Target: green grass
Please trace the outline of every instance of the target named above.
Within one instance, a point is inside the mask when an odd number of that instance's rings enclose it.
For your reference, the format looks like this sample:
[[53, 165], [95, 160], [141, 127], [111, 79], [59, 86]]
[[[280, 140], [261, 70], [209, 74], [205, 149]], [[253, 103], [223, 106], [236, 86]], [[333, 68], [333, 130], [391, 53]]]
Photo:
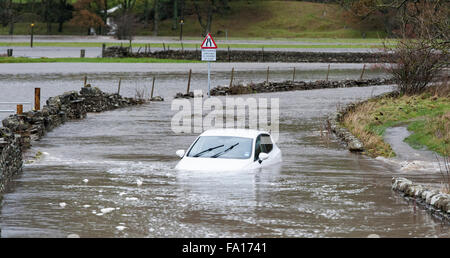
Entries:
[[442, 155], [450, 155], [450, 140], [449, 133], [450, 115], [450, 111], [447, 111], [447, 113], [437, 114], [437, 115], [416, 121], [411, 122], [408, 127], [409, 132], [410, 131], [414, 133], [403, 140], [407, 143], [412, 147], [416, 149], [422, 149], [425, 147], [438, 153]]
[[168, 59], [146, 58], [37, 58], [15, 57], [0, 57], [0, 63], [191, 63], [202, 62], [200, 61], [194, 61], [180, 60]]
[[[228, 37], [261, 38], [362, 38], [364, 33], [366, 38], [384, 38], [386, 34], [377, 29], [372, 28], [364, 29], [361, 24], [357, 24], [353, 21], [348, 21], [346, 16], [341, 8], [335, 4], [314, 3], [302, 1], [258, 1], [258, 5], [253, 3], [257, 1], [230, 1], [231, 10], [220, 15], [218, 14], [214, 16], [211, 31], [214, 36], [221, 37], [225, 37], [225, 31], [228, 31]], [[185, 17], [185, 24], [182, 31], [189, 36], [201, 34], [201, 28], [197, 20], [197, 16], [193, 14]], [[160, 35], [165, 36], [174, 36], [179, 35], [179, 30], [171, 30], [173, 20], [166, 20], [161, 23], [160, 30]], [[149, 29], [146, 31], [142, 31], [143, 34], [151, 35], [152, 31]]]
[[[301, 44], [295, 45], [297, 44], [218, 44], [218, 49], [226, 49], [230, 46], [230, 49], [237, 48], [273, 48], [300, 49], [316, 48], [320, 49], [333, 48], [351, 48], [355, 49], [360, 48], [382, 48], [382, 45], [349, 44], [330, 44], [322, 45], [306, 44], [308, 45]], [[94, 42], [37, 42], [33, 42], [33, 46], [38, 47], [102, 47], [102, 43]], [[6, 47], [23, 46], [30, 46], [30, 42], [0, 42], [0, 46]], [[172, 44], [165, 44], [166, 48], [168, 47], [174, 49], [181, 49], [181, 43], [174, 43]], [[182, 44], [186, 48], [199, 48], [200, 42], [199, 40], [199, 44]], [[163, 48], [163, 43], [152, 43], [150, 46], [151, 47]], [[146, 43], [132, 43], [132, 47], [145, 47]], [[107, 43], [106, 46], [120, 46], [120, 43]], [[124, 46], [129, 46], [129, 44], [121, 44]]]
[[391, 157], [395, 155], [389, 145], [384, 142], [382, 138], [387, 128], [401, 124], [409, 124], [408, 129], [413, 133], [404, 140], [414, 148], [427, 148], [442, 155], [448, 154], [450, 146], [450, 100], [448, 95], [439, 97], [433, 96], [429, 93], [424, 93], [420, 95], [393, 97], [387, 97], [380, 99], [373, 99], [359, 106], [353, 111], [348, 113], [344, 118], [344, 125], [367, 146], [368, 155]]
[[[224, 38], [227, 30], [229, 38], [263, 38], [267, 39], [286, 38], [292, 39], [301, 38], [307, 38], [311, 39], [318, 38], [353, 38], [365, 41], [364, 37], [374, 39], [383, 38], [387, 35], [379, 28], [375, 26], [367, 27], [350, 20], [341, 8], [335, 4], [327, 4], [302, 1], [247, 1], [229, 1], [230, 10], [218, 14], [214, 14], [211, 32], [214, 36]], [[203, 31], [198, 21], [197, 15], [192, 12], [186, 12], [184, 19], [183, 33], [184, 37], [201, 37]], [[52, 35], [87, 35], [87, 28], [80, 28], [65, 22], [62, 33], [57, 32], [57, 24], [52, 25]], [[159, 36], [179, 36], [179, 25], [176, 30], [172, 30], [173, 20], [169, 18], [160, 22], [159, 31]], [[16, 23], [14, 35], [26, 35], [30, 33], [30, 22]], [[136, 35], [153, 35], [152, 24], [145, 28], [141, 23], [136, 29]], [[47, 35], [46, 24], [37, 22], [34, 30], [36, 34]], [[9, 26], [4, 27], [0, 26], [0, 34], [8, 35]], [[187, 2], [186, 10], [193, 10], [192, 4]]]

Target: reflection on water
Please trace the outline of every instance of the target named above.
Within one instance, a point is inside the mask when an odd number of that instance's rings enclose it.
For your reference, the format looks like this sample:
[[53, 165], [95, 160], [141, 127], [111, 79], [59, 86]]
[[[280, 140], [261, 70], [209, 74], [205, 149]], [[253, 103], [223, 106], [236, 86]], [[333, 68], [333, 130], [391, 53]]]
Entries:
[[[26, 165], [22, 174], [13, 181], [11, 188], [4, 196], [0, 223], [3, 237], [63, 237], [75, 233], [83, 237], [364, 237], [373, 233], [385, 237], [449, 237], [449, 226], [436, 219], [426, 211], [408, 202], [390, 189], [392, 175], [403, 176], [422, 182], [439, 181], [439, 173], [426, 174], [422, 172], [394, 170], [389, 163], [350, 153], [336, 139], [324, 140], [320, 132], [323, 119], [340, 105], [391, 90], [390, 86], [286, 92], [251, 95], [255, 97], [280, 97], [280, 133], [278, 145], [283, 153], [283, 164], [269, 169], [236, 173], [189, 173], [172, 170], [178, 161], [175, 150], [189, 147], [197, 134], [176, 135], [170, 131], [170, 121], [175, 111], [170, 110], [170, 101], [155, 103], [96, 114], [89, 114], [85, 120], [69, 122], [51, 132], [39, 142], [33, 145], [32, 150], [45, 153], [39, 161]], [[3, 75], [0, 87], [10, 97], [17, 93], [16, 89], [39, 86], [54, 95], [71, 87], [78, 88], [70, 78], [60, 74], [53, 79], [28, 74], [21, 78]], [[182, 73], [160, 73], [159, 93], [169, 99], [186, 84]], [[108, 83], [105, 74], [92, 75], [102, 89], [114, 90]], [[242, 80], [264, 81], [265, 73], [242, 73]], [[147, 77], [146, 73], [122, 73], [117, 73], [139, 81]], [[226, 84], [228, 73], [216, 72], [216, 84]], [[197, 74], [194, 85], [199, 88], [205, 85], [205, 74]], [[290, 72], [281, 70], [272, 77], [279, 80]], [[358, 76], [358, 70], [353, 70], [336, 77]], [[315, 71], [304, 75], [314, 77]], [[14, 86], [7, 85], [5, 78]]]

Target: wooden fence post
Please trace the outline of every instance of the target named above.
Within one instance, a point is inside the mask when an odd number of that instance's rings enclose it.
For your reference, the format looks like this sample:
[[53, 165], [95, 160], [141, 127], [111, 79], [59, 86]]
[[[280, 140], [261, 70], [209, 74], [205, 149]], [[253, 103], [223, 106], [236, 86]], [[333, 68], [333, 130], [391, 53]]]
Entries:
[[20, 115], [23, 113], [23, 105], [21, 104], [17, 104], [17, 114]]
[[234, 72], [234, 67], [233, 67], [231, 72], [231, 76], [230, 83], [229, 87], [232, 87], [233, 86]]
[[266, 83], [269, 84], [269, 65], [267, 68], [267, 74]]
[[40, 88], [35, 88], [35, 97], [34, 110], [36, 111], [40, 110]]
[[155, 82], [155, 77], [153, 77], [152, 87], [151, 91], [151, 95], [150, 99], [154, 98], [153, 97], [154, 88]]
[[85, 56], [85, 49], [81, 49], [80, 52], [80, 58], [84, 58]]
[[104, 42], [102, 45], [102, 59], [105, 55], [106, 45]]
[[327, 72], [326, 81], [328, 82], [329, 75], [330, 69], [330, 65], [329, 63]]
[[293, 71], [293, 77], [292, 82], [296, 81], [295, 80], [295, 75], [296, 69], [294, 66]]
[[364, 63], [363, 68], [360, 76], [360, 80], [364, 79], [363, 78], [363, 77], [365, 70], [366, 65]]
[[189, 72], [188, 82], [187, 89], [187, 94], [189, 94], [190, 88], [191, 77], [192, 69], [190, 69]]
[[264, 47], [262, 47], [262, 62], [264, 62]]
[[121, 78], [119, 78], [118, 89], [117, 94], [120, 95], [121, 82]]

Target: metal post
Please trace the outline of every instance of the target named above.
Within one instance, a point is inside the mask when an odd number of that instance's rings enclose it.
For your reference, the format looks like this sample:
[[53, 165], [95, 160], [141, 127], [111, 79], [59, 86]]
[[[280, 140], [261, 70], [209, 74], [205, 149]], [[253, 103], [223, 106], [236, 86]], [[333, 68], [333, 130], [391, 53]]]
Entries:
[[267, 68], [267, 74], [266, 83], [269, 84], [269, 65]]
[[40, 110], [40, 88], [35, 88], [35, 101], [34, 110], [36, 111]]
[[31, 26], [31, 32], [30, 43], [30, 47], [33, 48], [33, 38], [34, 34], [33, 36], [34, 32], [34, 24], [33, 23], [29, 26]]
[[183, 30], [184, 18], [181, 18], [180, 23], [180, 41], [182, 41]]
[[208, 62], [208, 97], [210, 97], [210, 89], [211, 83], [210, 78], [211, 62]]

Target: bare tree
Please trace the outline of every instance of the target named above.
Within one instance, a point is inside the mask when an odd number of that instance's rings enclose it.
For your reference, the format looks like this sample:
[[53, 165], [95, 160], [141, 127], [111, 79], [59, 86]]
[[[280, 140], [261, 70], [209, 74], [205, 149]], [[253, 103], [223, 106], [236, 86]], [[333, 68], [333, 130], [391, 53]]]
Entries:
[[[211, 29], [213, 17], [214, 14], [223, 12], [230, 9], [229, 5], [227, 0], [193, 0], [194, 9], [196, 16], [197, 14], [198, 21], [203, 30], [202, 34], [205, 35], [209, 32], [211, 32]], [[206, 22], [205, 20], [206, 17]]]
[[122, 14], [116, 19], [117, 29], [116, 34], [115, 36], [119, 39], [125, 39], [130, 41], [130, 43], [133, 39], [135, 35], [137, 23], [136, 18], [132, 12], [127, 12], [123, 14]]
[[154, 22], [153, 31], [153, 35], [156, 36], [158, 35], [158, 31], [159, 15], [159, 8], [160, 8], [159, 4], [159, 0], [154, 0]]
[[422, 92], [427, 86], [431, 82], [439, 78], [449, 66], [449, 49], [450, 43], [449, 38], [450, 30], [448, 12], [449, 14], [449, 3], [438, 1], [417, 0], [397, 6], [402, 9], [400, 19], [403, 28], [400, 32], [402, 37], [395, 46], [385, 44], [386, 60], [386, 69], [393, 77], [397, 82], [399, 91], [406, 94], [414, 94]]

